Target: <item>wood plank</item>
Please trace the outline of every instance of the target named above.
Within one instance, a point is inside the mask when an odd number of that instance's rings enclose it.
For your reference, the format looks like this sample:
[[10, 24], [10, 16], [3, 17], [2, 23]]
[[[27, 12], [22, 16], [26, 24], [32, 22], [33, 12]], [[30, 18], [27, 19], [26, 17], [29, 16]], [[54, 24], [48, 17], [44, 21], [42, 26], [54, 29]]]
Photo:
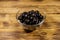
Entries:
[[[60, 40], [60, 32], [57, 30], [60, 29], [60, 5], [59, 2], [56, 2], [52, 0], [49, 1], [49, 0], [44, 0], [43, 2], [35, 2], [35, 1], [32, 1], [30, 0], [30, 1], [24, 0], [24, 1], [15, 2], [13, 1], [13, 2], [11, 1], [6, 2], [5, 0], [4, 2], [2, 1], [2, 2], [0, 2], [0, 40]], [[22, 13], [24, 10], [26, 11], [26, 10], [29, 10], [29, 9], [35, 9], [35, 8], [38, 8], [40, 10], [41, 13], [46, 13], [45, 15], [46, 15], [46, 19], [45, 19], [45, 22], [42, 25], [37, 28], [37, 27], [35, 31], [32, 32], [32, 33], [25, 33], [23, 28], [24, 26], [19, 23], [16, 18], [16, 14], [18, 12], [18, 10], [21, 10]], [[23, 9], [22, 11], [21, 9]], [[27, 8], [27, 9], [26, 8]], [[56, 33], [56, 34], [55, 34]], [[55, 36], [56, 35], [56, 36]]]

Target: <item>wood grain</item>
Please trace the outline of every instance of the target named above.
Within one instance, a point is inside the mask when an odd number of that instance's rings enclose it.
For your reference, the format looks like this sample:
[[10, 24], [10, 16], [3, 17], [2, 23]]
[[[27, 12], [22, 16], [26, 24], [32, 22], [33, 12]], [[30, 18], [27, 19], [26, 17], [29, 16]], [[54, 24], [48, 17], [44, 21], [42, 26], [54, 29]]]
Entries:
[[[1, 1], [0, 4], [0, 40], [60, 40], [60, 30], [59, 32], [60, 28], [60, 3], [59, 5], [60, 2], [56, 2], [55, 0], [43, 0], [42, 2], [34, 1], [28, 0], [30, 1], [26, 0], [22, 1], [24, 0], [19, 1], [21, 0], [17, 1], [18, 2], [14, 1]], [[39, 8], [41, 13], [46, 13], [46, 18], [44, 23], [38, 28], [36, 28], [36, 30], [31, 33], [25, 33], [23, 27], [24, 26], [19, 23], [18, 22], [16, 18], [16, 14], [18, 11], [19, 10], [22, 8], [24, 9], [25, 8], [29, 8], [29, 7], [33, 8], [34, 7]]]

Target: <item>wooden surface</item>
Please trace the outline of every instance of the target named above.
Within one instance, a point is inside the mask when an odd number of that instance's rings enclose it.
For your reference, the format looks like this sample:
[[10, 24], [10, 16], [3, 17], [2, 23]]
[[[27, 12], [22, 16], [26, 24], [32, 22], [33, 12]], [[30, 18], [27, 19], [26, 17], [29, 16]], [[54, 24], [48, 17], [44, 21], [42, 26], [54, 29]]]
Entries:
[[[26, 0], [23, 0], [11, 1], [6, 0], [8, 1], [3, 0], [5, 1], [0, 1], [0, 40], [60, 40], [60, 1], [56, 0], [46, 0], [40, 1], [36, 1], [28, 0], [30, 1]], [[39, 8], [42, 13], [46, 13], [46, 19], [44, 23], [43, 23], [41, 27], [37, 28], [36, 29], [36, 30], [31, 33], [25, 33], [23, 29], [23, 26], [17, 22], [16, 15], [16, 14], [18, 11], [19, 10], [22, 8], [23, 9], [27, 7], [28, 9], [29, 7], [33, 8], [34, 7]]]

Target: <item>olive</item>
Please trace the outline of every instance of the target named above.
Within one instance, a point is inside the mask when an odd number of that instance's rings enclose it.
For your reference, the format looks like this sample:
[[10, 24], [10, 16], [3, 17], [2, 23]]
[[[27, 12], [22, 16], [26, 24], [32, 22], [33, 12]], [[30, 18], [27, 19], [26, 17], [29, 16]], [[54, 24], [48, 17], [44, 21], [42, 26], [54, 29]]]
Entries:
[[18, 20], [22, 23], [26, 24], [27, 25], [35, 25], [41, 22], [43, 18], [43, 17], [39, 12], [38, 10], [34, 11], [35, 10], [30, 10], [32, 11], [24, 12], [18, 17]]

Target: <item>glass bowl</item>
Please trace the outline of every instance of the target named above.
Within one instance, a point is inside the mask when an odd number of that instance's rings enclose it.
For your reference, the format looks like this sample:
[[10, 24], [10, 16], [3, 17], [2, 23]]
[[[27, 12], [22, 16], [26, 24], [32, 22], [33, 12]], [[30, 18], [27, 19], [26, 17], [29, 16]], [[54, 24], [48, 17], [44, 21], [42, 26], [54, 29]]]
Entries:
[[[23, 7], [19, 8], [19, 10], [16, 15], [16, 17], [17, 21], [23, 25], [23, 27], [24, 25], [26, 29], [32, 29], [30, 30], [34, 29], [36, 29], [34, 28], [39, 26], [37, 25], [42, 25], [45, 20], [46, 16], [44, 12], [41, 12], [44, 10], [42, 10], [38, 7], [31, 7], [27, 6], [29, 7]], [[28, 25], [24, 23], [21, 23], [19, 19], [18, 21], [18, 17], [22, 15], [24, 11], [25, 12], [28, 12], [32, 10], [34, 10], [34, 11], [38, 10], [39, 12], [43, 17], [42, 21], [37, 24], [33, 25]]]

